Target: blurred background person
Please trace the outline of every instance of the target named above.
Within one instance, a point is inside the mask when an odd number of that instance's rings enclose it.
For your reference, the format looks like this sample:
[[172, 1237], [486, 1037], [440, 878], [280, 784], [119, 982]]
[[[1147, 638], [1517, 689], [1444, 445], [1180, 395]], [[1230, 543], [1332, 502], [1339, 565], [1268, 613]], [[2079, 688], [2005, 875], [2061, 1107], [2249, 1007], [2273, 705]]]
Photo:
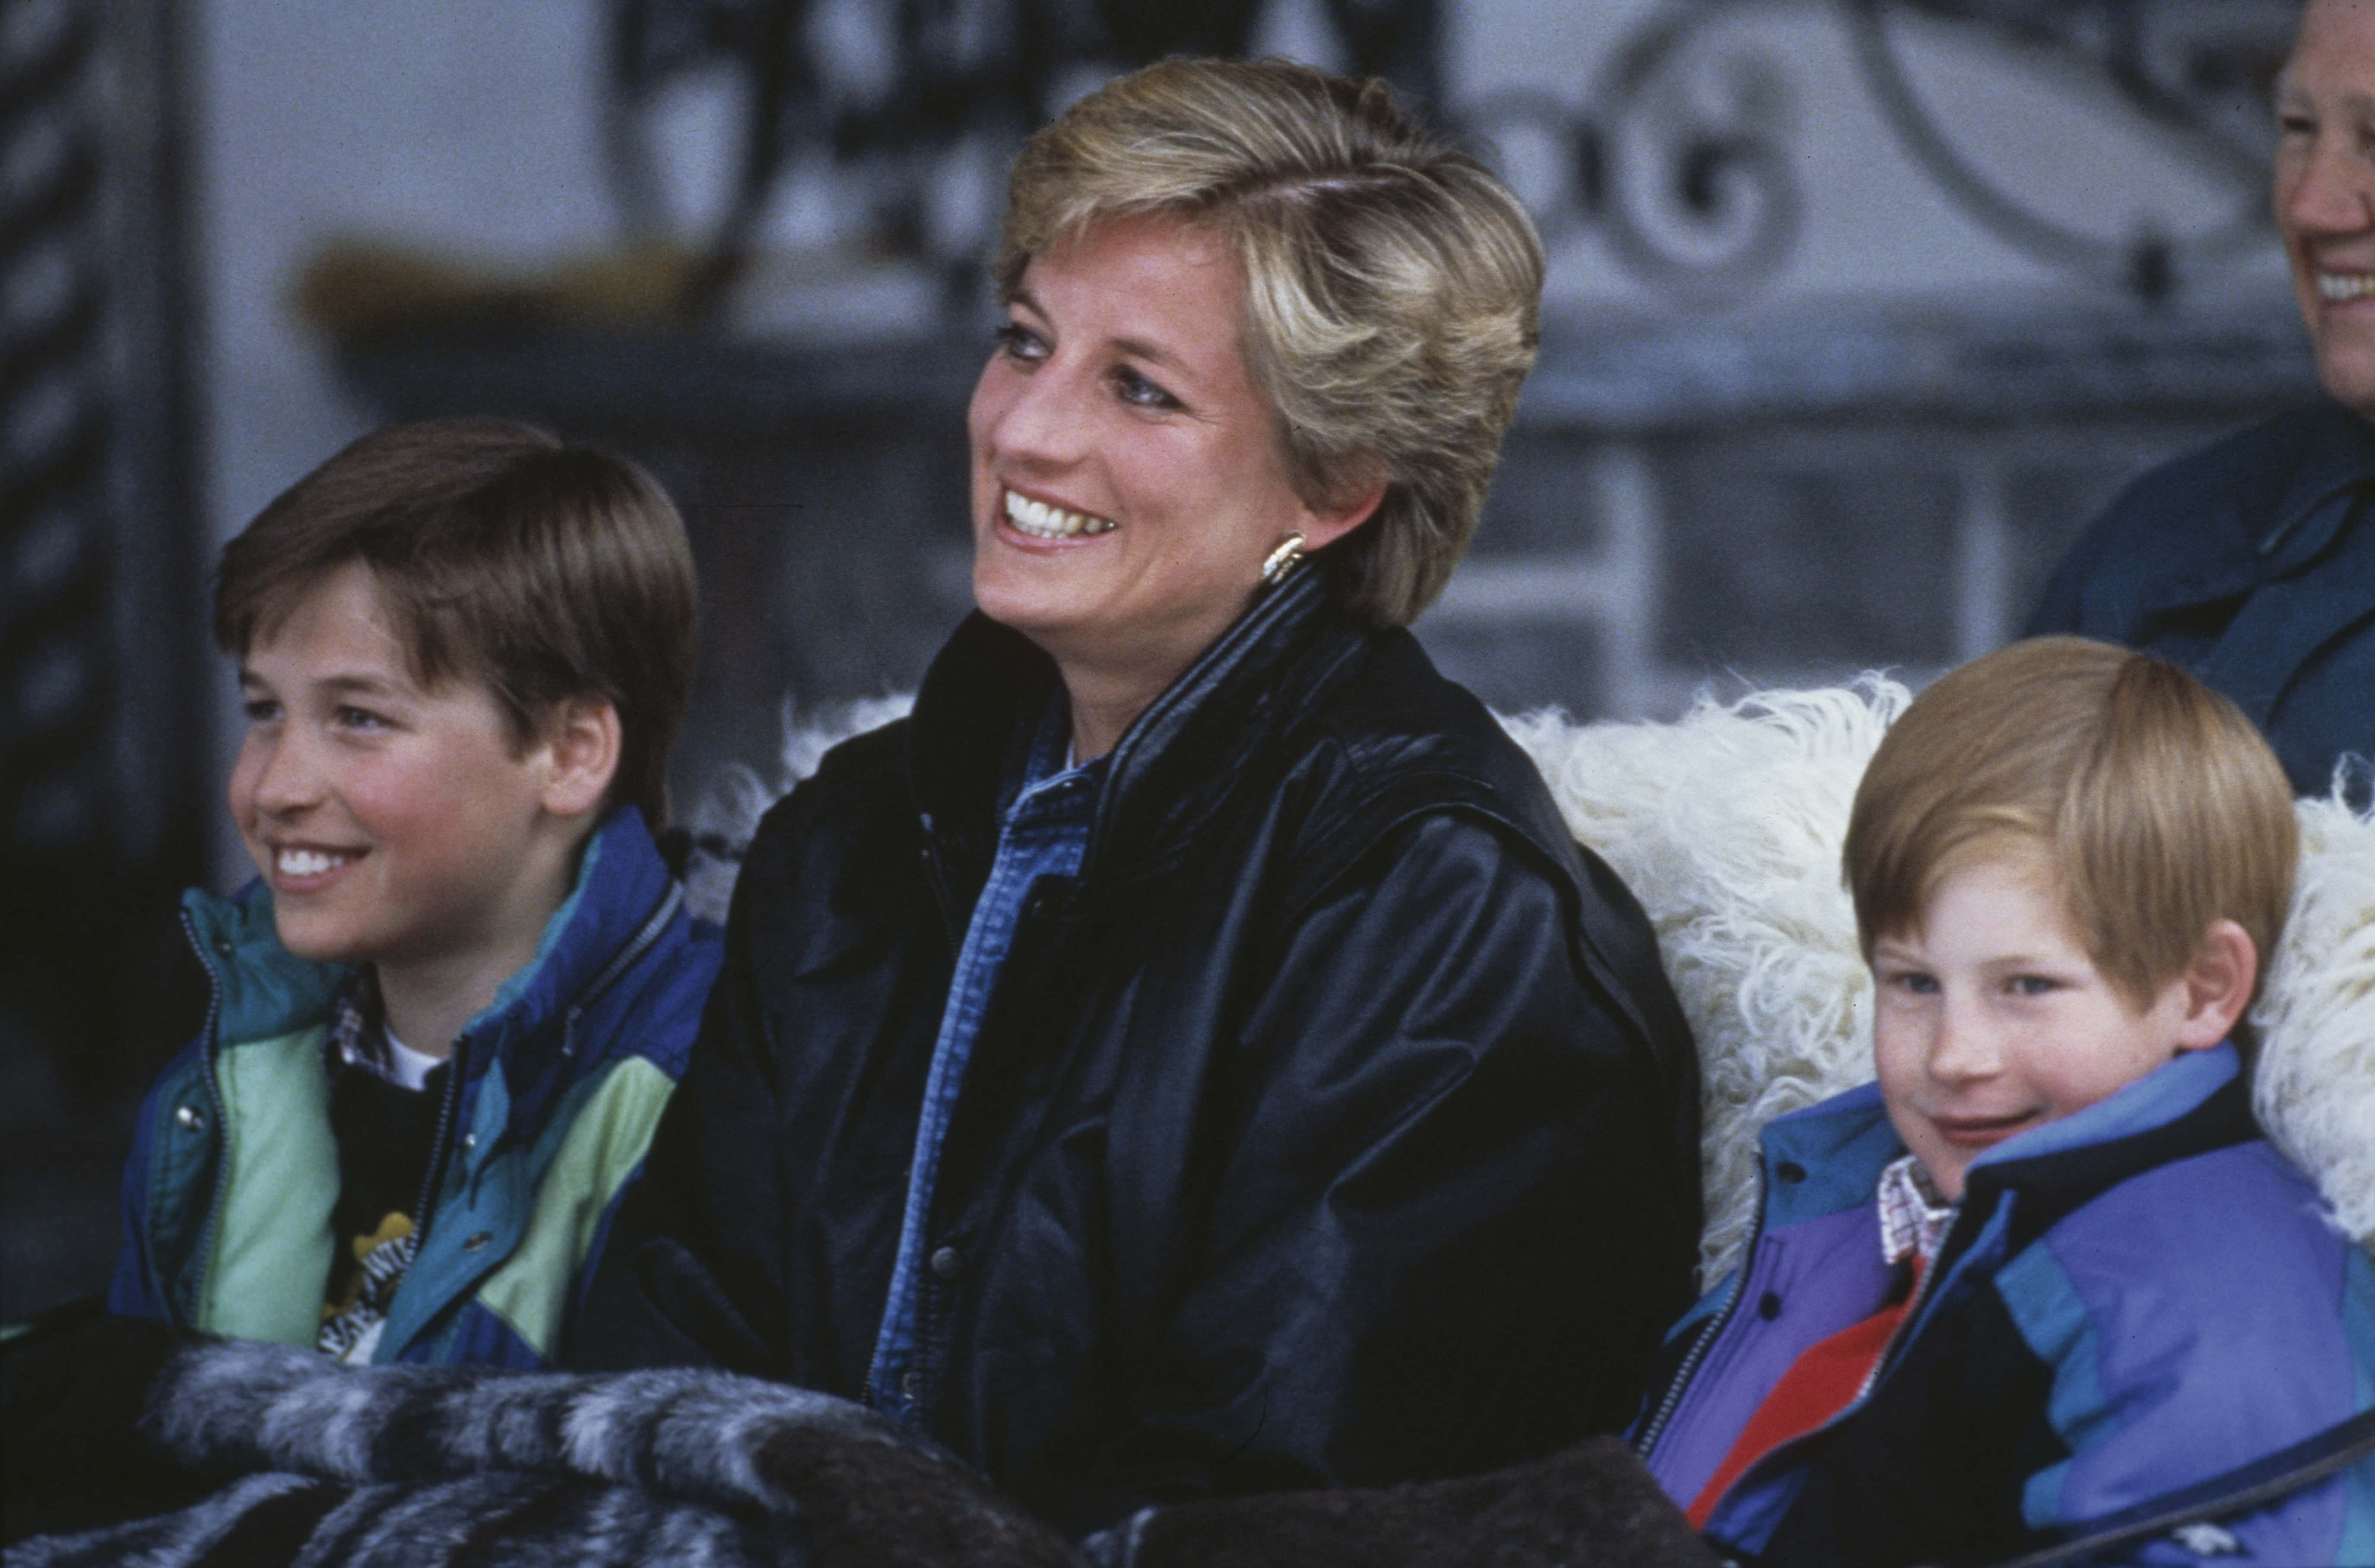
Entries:
[[2368, 505], [2375, 490], [2375, 7], [2362, 0], [2310, 0], [2293, 53], [2277, 82], [2274, 215], [2327, 400], [2298, 409], [2151, 472], [2092, 525], [2056, 573], [2028, 627], [2032, 633], [2068, 631], [2121, 642], [2180, 664], [2236, 701], [2271, 739], [2298, 794], [2324, 795], [2344, 769], [2346, 786], [2364, 801], [2375, 772], [2375, 524]]

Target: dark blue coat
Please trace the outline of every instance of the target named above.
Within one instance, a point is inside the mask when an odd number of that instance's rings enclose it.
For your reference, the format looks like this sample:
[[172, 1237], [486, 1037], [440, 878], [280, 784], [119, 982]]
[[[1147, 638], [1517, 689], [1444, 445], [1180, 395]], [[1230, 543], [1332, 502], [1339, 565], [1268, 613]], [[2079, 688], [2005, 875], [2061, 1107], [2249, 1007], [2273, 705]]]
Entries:
[[2151, 471], [2130, 487], [2087, 531], [2060, 566], [2027, 629], [2027, 635], [2071, 632], [2132, 646], [2178, 664], [2237, 702], [2268, 735], [2298, 794], [2325, 795], [2344, 753], [2375, 759], [2375, 424], [2328, 400], [2275, 419]]

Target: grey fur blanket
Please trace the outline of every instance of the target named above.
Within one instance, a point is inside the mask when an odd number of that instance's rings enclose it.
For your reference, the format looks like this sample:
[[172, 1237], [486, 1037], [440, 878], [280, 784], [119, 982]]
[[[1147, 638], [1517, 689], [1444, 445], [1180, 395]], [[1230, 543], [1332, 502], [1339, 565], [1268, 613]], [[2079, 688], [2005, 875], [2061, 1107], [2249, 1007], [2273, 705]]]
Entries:
[[670, 1563], [693, 1568], [829, 1568], [838, 1563], [955, 1564], [972, 1568], [1079, 1568], [1078, 1553], [964, 1468], [889, 1421], [833, 1397], [714, 1373], [658, 1372], [593, 1376], [404, 1368], [350, 1371], [305, 1350], [236, 1343], [194, 1347], [170, 1361], [149, 1397], [148, 1436], [181, 1463], [238, 1478], [196, 1505], [150, 1520], [21, 1543], [6, 1553], [6, 1568], [79, 1568], [83, 1565], [384, 1564], [419, 1568]]
[[1216, 1500], [1151, 1510], [1077, 1549], [925, 1441], [868, 1410], [837, 1398], [713, 1372], [675, 1371], [593, 1375], [402, 1368], [347, 1369], [309, 1351], [250, 1344], [203, 1344], [173, 1352], [148, 1394], [147, 1438], [180, 1465], [225, 1479], [197, 1503], [131, 1524], [29, 1539], [0, 1554], [7, 1568], [190, 1568], [404, 1564], [406, 1568], [603, 1568], [614, 1564], [798, 1568], [1712, 1568], [1713, 1559], [1627, 1448], [1610, 1437], [1486, 1476], [1390, 1488]]

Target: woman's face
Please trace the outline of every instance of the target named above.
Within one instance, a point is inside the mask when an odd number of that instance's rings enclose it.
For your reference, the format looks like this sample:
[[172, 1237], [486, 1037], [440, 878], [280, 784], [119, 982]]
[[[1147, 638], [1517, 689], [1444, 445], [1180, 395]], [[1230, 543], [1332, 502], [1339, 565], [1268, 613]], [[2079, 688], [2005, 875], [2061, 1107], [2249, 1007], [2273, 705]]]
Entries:
[[1029, 264], [969, 407], [975, 601], [987, 615], [1030, 636], [1066, 673], [1159, 690], [1247, 607], [1266, 557], [1294, 531], [1314, 550], [1353, 527], [1375, 503], [1322, 515], [1306, 505], [1289, 483], [1270, 410], [1250, 379], [1240, 348], [1245, 281], [1241, 265], [1225, 241], [1166, 218], [1105, 222]]
[[2332, 395], [2366, 417], [2375, 418], [2375, 7], [2349, 0], [2322, 0], [2306, 7], [2293, 53], [2277, 82], [2276, 109], [2279, 135], [2275, 161], [2275, 211], [2323, 383]]

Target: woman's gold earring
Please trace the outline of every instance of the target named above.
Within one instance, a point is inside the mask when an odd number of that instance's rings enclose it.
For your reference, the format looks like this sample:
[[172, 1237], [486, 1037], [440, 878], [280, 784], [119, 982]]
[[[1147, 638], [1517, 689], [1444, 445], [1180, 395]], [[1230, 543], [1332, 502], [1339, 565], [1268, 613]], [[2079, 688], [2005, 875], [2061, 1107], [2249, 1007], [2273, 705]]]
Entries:
[[1298, 531], [1292, 534], [1268, 555], [1261, 566], [1260, 579], [1264, 585], [1272, 585], [1285, 579], [1306, 559], [1304, 548], [1306, 536]]

